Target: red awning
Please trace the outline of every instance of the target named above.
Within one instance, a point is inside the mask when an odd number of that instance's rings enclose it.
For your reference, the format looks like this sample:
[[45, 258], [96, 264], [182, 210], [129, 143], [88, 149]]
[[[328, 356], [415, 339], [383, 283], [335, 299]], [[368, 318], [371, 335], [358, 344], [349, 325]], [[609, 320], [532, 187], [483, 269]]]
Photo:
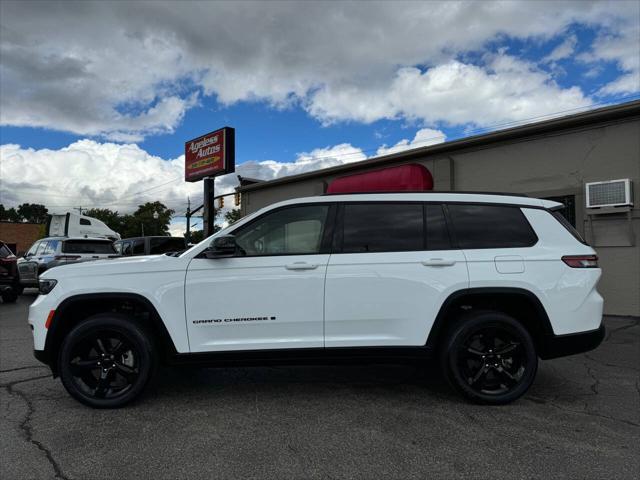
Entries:
[[327, 193], [335, 194], [338, 193], [389, 192], [408, 191], [424, 191], [433, 189], [433, 178], [430, 171], [424, 166], [420, 164], [409, 164], [363, 173], [350, 175], [338, 178], [332, 181], [327, 188]]

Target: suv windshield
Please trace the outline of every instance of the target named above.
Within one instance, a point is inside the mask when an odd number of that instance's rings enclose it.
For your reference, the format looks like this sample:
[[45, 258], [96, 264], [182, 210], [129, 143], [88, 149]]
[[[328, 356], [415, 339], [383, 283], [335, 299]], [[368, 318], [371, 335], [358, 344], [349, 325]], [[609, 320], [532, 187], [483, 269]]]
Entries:
[[117, 253], [112, 243], [107, 240], [86, 240], [80, 239], [78, 240], [67, 240], [63, 242], [62, 251], [64, 253], [89, 254], [113, 254]]
[[5, 258], [13, 256], [13, 252], [5, 245], [6, 244], [0, 243], [0, 258]]

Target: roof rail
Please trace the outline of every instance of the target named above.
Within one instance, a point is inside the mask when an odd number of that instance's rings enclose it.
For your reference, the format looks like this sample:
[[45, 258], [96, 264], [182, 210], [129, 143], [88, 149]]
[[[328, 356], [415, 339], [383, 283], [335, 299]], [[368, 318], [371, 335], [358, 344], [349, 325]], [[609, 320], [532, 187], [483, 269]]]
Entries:
[[509, 196], [530, 198], [530, 195], [519, 193], [497, 192], [483, 191], [454, 191], [440, 190], [436, 191], [432, 190], [427, 191], [423, 190], [410, 191], [404, 190], [402, 191], [386, 191], [382, 192], [380, 191], [360, 192], [346, 193], [342, 192], [332, 193], [325, 193], [321, 196], [353, 195], [390, 194], [413, 194], [417, 193], [424, 194], [469, 194], [484, 195]]

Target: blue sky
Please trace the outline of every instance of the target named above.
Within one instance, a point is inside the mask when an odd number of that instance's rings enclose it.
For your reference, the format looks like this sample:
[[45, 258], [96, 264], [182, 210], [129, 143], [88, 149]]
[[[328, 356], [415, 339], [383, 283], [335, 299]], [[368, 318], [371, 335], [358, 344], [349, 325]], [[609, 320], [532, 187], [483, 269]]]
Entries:
[[[236, 127], [238, 173], [268, 179], [437, 142], [640, 97], [640, 6], [634, 1], [553, 2], [305, 3], [193, 3], [187, 4], [106, 2], [86, 4], [81, 10], [68, 3], [49, 4], [6, 1], [0, 5], [0, 82], [1, 202], [9, 205], [31, 200], [45, 203], [53, 210], [76, 204], [131, 210], [137, 203], [158, 198], [177, 210], [183, 207], [187, 195], [198, 197], [200, 188], [180, 181], [183, 145], [186, 140], [225, 125]], [[235, 176], [218, 179], [223, 191], [233, 189]], [[225, 18], [225, 22], [205, 31], [197, 26]]]

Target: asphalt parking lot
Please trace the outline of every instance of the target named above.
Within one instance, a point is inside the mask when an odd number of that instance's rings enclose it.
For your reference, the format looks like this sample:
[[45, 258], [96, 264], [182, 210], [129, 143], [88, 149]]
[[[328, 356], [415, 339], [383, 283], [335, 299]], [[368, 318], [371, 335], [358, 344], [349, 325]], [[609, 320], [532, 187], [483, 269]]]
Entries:
[[122, 410], [98, 411], [75, 402], [33, 357], [31, 335], [26, 322], [27, 309], [34, 296], [25, 295], [15, 304], [0, 304], [0, 397], [1, 401], [0, 474], [1, 479], [214, 478], [399, 478], [636, 478], [640, 473], [640, 322], [630, 318], [606, 318], [608, 333], [604, 345], [589, 354], [542, 362], [535, 385], [524, 399], [503, 408], [470, 405], [451, 393], [435, 373], [423, 368], [404, 366], [294, 367], [229, 369], [173, 369], [162, 372], [156, 385], [140, 401]]

